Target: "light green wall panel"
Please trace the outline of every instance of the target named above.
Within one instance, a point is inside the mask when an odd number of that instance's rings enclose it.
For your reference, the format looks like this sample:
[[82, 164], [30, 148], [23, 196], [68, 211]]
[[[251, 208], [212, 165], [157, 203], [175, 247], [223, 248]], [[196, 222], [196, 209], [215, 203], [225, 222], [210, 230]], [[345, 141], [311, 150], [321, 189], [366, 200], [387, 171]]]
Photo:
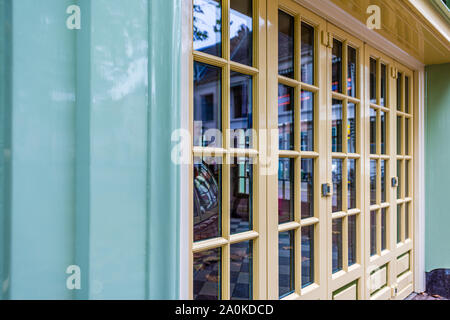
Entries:
[[449, 194], [450, 168], [450, 79], [450, 64], [444, 64], [442, 65], [433, 65], [426, 68], [427, 79], [426, 80], [427, 91], [426, 116], [426, 170], [425, 174], [426, 202], [426, 245], [425, 252], [427, 272], [439, 268], [450, 268], [450, 243], [448, 234], [450, 223], [450, 207], [448, 202]]

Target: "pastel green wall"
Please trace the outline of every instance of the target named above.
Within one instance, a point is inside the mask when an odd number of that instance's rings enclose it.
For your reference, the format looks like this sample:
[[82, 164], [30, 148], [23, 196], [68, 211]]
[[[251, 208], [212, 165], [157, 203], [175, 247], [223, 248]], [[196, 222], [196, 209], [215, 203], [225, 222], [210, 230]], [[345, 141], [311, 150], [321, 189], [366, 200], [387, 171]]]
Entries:
[[450, 268], [450, 240], [449, 236], [450, 224], [450, 207], [448, 202], [449, 196], [450, 164], [450, 64], [443, 64], [441, 65], [432, 65], [426, 67], [426, 101], [426, 162], [425, 166], [426, 212], [426, 233], [425, 238], [426, 246], [425, 250], [426, 272], [439, 268]]
[[[3, 150], [0, 162], [0, 286], [2, 299], [174, 299], [178, 297], [178, 191], [178, 168], [170, 162], [171, 132], [179, 127], [180, 35], [180, 0], [0, 0], [1, 37], [0, 42], [0, 111], [1, 117], [0, 145]], [[67, 290], [65, 269], [72, 264], [81, 266], [82, 290]], [[67, 7], [75, 3], [81, 7], [81, 30], [66, 29]]]

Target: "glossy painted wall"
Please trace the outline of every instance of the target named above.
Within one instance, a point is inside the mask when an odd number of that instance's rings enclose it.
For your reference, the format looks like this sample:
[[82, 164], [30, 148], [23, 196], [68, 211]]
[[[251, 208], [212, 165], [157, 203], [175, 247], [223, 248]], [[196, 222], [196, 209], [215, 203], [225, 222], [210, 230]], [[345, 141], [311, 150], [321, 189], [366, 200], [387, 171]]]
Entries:
[[[0, 160], [0, 297], [4, 299], [141, 299], [152, 298], [173, 299], [178, 297], [178, 215], [177, 196], [178, 168], [170, 162], [171, 131], [179, 127], [179, 105], [180, 0], [0, 0], [0, 112], [1, 118], [0, 145], [2, 149]], [[81, 269], [81, 290], [68, 290], [66, 286], [66, 267], [77, 264]], [[66, 27], [67, 7], [74, 4], [81, 7], [81, 30], [71, 30]]]
[[450, 64], [443, 64], [439, 65], [431, 65], [426, 68], [427, 77], [426, 82], [427, 89], [426, 118], [426, 170], [425, 174], [426, 202], [426, 247], [425, 251], [426, 267], [426, 272], [440, 268], [450, 268], [450, 240], [449, 236], [450, 220], [449, 190], [450, 172]]

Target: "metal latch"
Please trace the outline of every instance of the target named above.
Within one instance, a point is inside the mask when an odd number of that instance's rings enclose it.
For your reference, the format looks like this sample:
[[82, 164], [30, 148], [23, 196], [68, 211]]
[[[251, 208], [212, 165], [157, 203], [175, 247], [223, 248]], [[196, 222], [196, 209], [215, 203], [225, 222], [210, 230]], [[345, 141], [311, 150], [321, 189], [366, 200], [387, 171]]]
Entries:
[[325, 197], [330, 196], [331, 194], [331, 185], [329, 183], [326, 183], [322, 184], [322, 196]]
[[398, 177], [393, 177], [391, 180], [392, 187], [398, 187]]

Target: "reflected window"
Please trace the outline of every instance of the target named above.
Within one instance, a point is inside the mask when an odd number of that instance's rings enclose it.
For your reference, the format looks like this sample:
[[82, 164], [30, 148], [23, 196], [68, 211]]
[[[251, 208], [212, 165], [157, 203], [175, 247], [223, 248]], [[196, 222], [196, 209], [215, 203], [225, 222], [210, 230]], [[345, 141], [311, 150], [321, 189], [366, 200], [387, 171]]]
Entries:
[[193, 44], [194, 50], [203, 52], [220, 57], [222, 54], [222, 36], [221, 32], [222, 26], [222, 8], [220, 0], [193, 0]]
[[405, 208], [405, 239], [409, 239], [410, 235], [409, 233], [410, 223], [410, 215], [409, 211], [410, 203], [406, 203]]
[[230, 56], [231, 60], [240, 63], [250, 66], [252, 66], [253, 32], [253, 6], [252, 4], [253, 0], [230, 0]]
[[381, 202], [384, 203], [386, 202], [386, 160], [381, 160], [380, 162], [381, 180]]
[[377, 182], [377, 161], [375, 160], [370, 160], [370, 204], [372, 205], [377, 203], [377, 192], [376, 188]]
[[370, 59], [370, 103], [376, 104], [377, 102], [377, 84], [376, 80], [377, 74], [377, 62], [375, 59], [371, 58]]
[[348, 218], [348, 265], [350, 266], [356, 263], [357, 261], [357, 216], [355, 215], [350, 215]]
[[294, 78], [294, 33], [295, 21], [293, 17], [286, 13], [280, 10], [278, 20], [278, 66], [279, 74], [290, 78]]
[[342, 42], [339, 41], [335, 39], [333, 39], [332, 58], [332, 91], [337, 92], [342, 92]]
[[397, 190], [397, 199], [401, 199], [402, 197], [401, 190], [403, 186], [402, 183], [402, 178], [403, 176], [402, 171], [403, 165], [402, 167], [402, 162], [401, 160], [397, 160], [397, 175], [398, 179]]
[[253, 251], [252, 241], [245, 241], [240, 243], [230, 244], [230, 300], [251, 300], [253, 297]]
[[308, 84], [314, 84], [314, 27], [313, 27], [303, 22], [301, 24], [301, 81]]
[[353, 103], [349, 102], [347, 106], [347, 137], [348, 149], [348, 153], [356, 153], [356, 128], [357, 130], [356, 123], [356, 105]]
[[279, 140], [279, 150], [294, 150], [294, 92], [293, 88], [280, 84], [278, 86], [278, 118]]
[[349, 46], [348, 47], [348, 62], [347, 71], [348, 75], [347, 84], [347, 94], [352, 97], [356, 97], [357, 74], [357, 63], [356, 65], [357, 59], [357, 54], [356, 49]]
[[382, 208], [381, 211], [381, 249], [382, 251], [386, 249], [387, 249], [387, 215], [386, 208]]
[[377, 152], [377, 150], [376, 145], [377, 147], [376, 138], [377, 128], [376, 123], [377, 113], [375, 109], [371, 108], [370, 109], [370, 153], [372, 154], [376, 154]]
[[221, 251], [220, 247], [215, 249], [194, 253], [193, 262], [193, 296], [194, 300], [217, 300], [221, 299]]
[[306, 226], [301, 228], [301, 247], [302, 261], [301, 265], [302, 269], [301, 276], [302, 274], [302, 287], [306, 287], [314, 282], [314, 225], [309, 225], [311, 226]]
[[301, 162], [301, 218], [305, 218], [314, 216], [314, 159], [302, 159]]
[[279, 224], [289, 222], [294, 220], [294, 160], [286, 158], [280, 158], [279, 161], [278, 184], [278, 214]]
[[396, 102], [397, 100], [397, 110], [401, 111], [402, 109], [402, 104], [401, 106], [402, 100], [402, 74], [398, 72], [396, 82], [397, 92], [396, 90], [397, 97]]
[[348, 209], [352, 209], [356, 208], [356, 159], [348, 159]]
[[314, 93], [302, 90], [301, 93], [301, 151], [314, 151]]
[[386, 86], [387, 76], [386, 71], [387, 69], [385, 64], [381, 64], [381, 88], [380, 105], [382, 106], [386, 106], [387, 104], [387, 95]]
[[279, 233], [279, 270], [279, 294], [281, 298], [295, 291], [295, 280], [294, 273], [295, 275], [294, 261], [294, 231], [288, 231]]
[[252, 165], [249, 158], [241, 157], [233, 158], [233, 163], [230, 167], [230, 173], [231, 177], [230, 186], [231, 195], [230, 212], [231, 213], [230, 220], [230, 230], [231, 234], [234, 234], [251, 230], [252, 228], [252, 207], [253, 171]]
[[342, 245], [343, 237], [342, 232], [343, 228], [342, 223], [342, 218], [337, 219], [333, 219], [332, 224], [332, 272], [334, 273], [342, 270], [343, 264], [343, 249]]
[[342, 152], [342, 131], [343, 133], [342, 126], [343, 114], [342, 105], [342, 101], [334, 99], [332, 101], [332, 152]]
[[409, 113], [409, 105], [410, 95], [409, 97], [410, 92], [409, 88], [410, 84], [409, 77], [406, 76], [405, 79], [405, 112], [408, 113]]
[[397, 243], [400, 243], [402, 241], [401, 236], [402, 221], [401, 220], [402, 211], [402, 207], [399, 203], [397, 206]]
[[402, 136], [403, 138], [402, 132], [403, 128], [402, 127], [402, 118], [403, 117], [399, 116], [397, 118], [397, 153], [398, 155], [402, 155]]
[[251, 131], [253, 123], [252, 106], [252, 78], [251, 76], [232, 71], [230, 79], [230, 127], [232, 130], [230, 136], [232, 148], [248, 148], [252, 147], [252, 136]]
[[332, 162], [332, 177], [333, 185], [332, 206], [332, 212], [338, 212], [342, 211], [342, 159], [333, 159]]
[[370, 255], [372, 256], [377, 254], [377, 212], [375, 211], [371, 211], [370, 214]]
[[381, 130], [381, 154], [386, 154], [386, 114], [384, 111], [380, 111]]

